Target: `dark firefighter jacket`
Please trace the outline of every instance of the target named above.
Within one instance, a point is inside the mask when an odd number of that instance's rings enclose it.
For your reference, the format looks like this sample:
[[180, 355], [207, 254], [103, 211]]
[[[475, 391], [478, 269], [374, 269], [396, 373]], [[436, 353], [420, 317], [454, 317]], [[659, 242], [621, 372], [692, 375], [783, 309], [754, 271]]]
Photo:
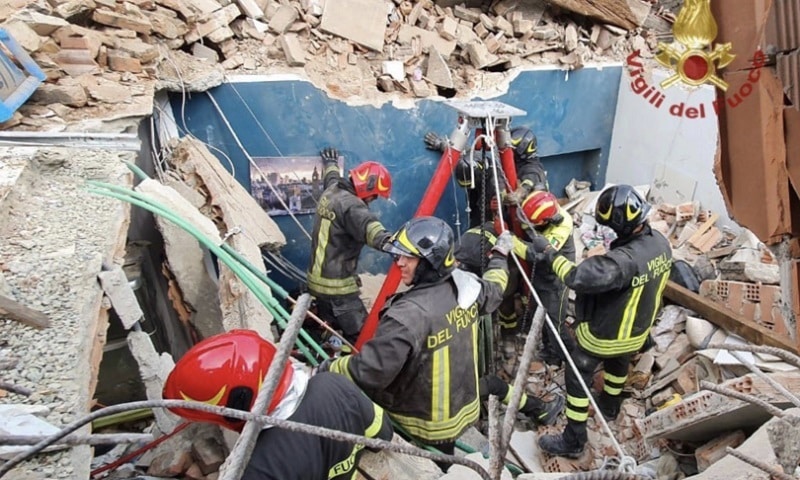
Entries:
[[582, 348], [599, 357], [614, 357], [638, 351], [645, 341], [660, 305], [662, 293], [669, 278], [672, 262], [671, 248], [667, 240], [658, 232], [646, 225], [642, 231], [626, 241], [614, 240], [608, 253], [589, 257], [578, 265], [558, 253], [547, 255], [552, 261], [552, 269], [559, 278], [576, 293], [576, 319], [579, 324], [576, 329], [577, 341]]
[[343, 374], [351, 379], [378, 404], [384, 407], [394, 421], [417, 439], [429, 444], [451, 442], [478, 419], [479, 407], [477, 358], [478, 352], [478, 320], [480, 315], [493, 311], [500, 304], [507, 281], [506, 258], [496, 256], [489, 261], [488, 269], [483, 278], [475, 277], [481, 288], [476, 300], [466, 308], [458, 307], [456, 286], [452, 275], [437, 283], [419, 285], [392, 297], [382, 311], [376, 335], [366, 343], [358, 354], [341, 357], [331, 364], [330, 371]]
[[307, 281], [310, 292], [318, 296], [334, 296], [351, 294], [359, 292], [358, 279], [356, 275], [358, 257], [365, 244], [378, 250], [390, 235], [364, 201], [357, 197], [349, 180], [341, 177], [335, 162], [325, 166], [323, 177], [325, 188], [318, 202], [312, 238], [311, 257], [307, 274]]
[[[332, 479], [341, 480], [355, 478], [357, 459], [364, 445], [356, 445], [319, 436], [276, 428], [269, 428], [260, 433], [250, 460], [241, 480], [317, 480]], [[393, 435], [391, 424], [383, 409], [375, 404], [354, 385], [339, 375], [328, 373], [319, 373], [310, 379], [305, 393], [296, 411], [287, 420], [390, 441]]]
[[539, 158], [535, 156], [526, 160], [520, 159], [515, 154], [515, 162], [517, 177], [518, 187], [524, 186], [528, 192], [535, 190], [548, 190], [547, 182], [545, 170]]
[[489, 258], [489, 254], [496, 241], [496, 235], [493, 222], [489, 221], [484, 223], [482, 227], [480, 225], [469, 229], [460, 237], [458, 249], [455, 254], [456, 259], [462, 268], [477, 275], [481, 275], [482, 270], [486, 268]]

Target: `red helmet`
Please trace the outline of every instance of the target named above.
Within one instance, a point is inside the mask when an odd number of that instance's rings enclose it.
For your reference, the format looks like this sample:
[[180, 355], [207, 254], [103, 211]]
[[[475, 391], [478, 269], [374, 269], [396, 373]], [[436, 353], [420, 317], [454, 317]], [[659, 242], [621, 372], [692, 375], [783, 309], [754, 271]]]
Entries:
[[[256, 396], [276, 352], [275, 346], [262, 338], [255, 332], [250, 330], [233, 330], [206, 339], [193, 346], [176, 364], [166, 381], [163, 391], [163, 398], [201, 402], [217, 406], [232, 408], [249, 412], [254, 404]], [[187, 419], [214, 423], [239, 432], [245, 423], [240, 420], [192, 409], [170, 408], [172, 412]], [[284, 369], [271, 402], [267, 409], [267, 414], [274, 410], [291, 384], [293, 369], [287, 364]]]
[[387, 169], [380, 163], [373, 161], [366, 161], [349, 171], [349, 175], [357, 196], [363, 200], [367, 199], [374, 196], [382, 196], [388, 199], [391, 193], [391, 188], [392, 184], [391, 177]]
[[535, 226], [542, 226], [556, 219], [559, 214], [559, 205], [557, 199], [552, 193], [545, 191], [534, 191], [525, 199], [522, 205], [522, 209], [526, 218]]

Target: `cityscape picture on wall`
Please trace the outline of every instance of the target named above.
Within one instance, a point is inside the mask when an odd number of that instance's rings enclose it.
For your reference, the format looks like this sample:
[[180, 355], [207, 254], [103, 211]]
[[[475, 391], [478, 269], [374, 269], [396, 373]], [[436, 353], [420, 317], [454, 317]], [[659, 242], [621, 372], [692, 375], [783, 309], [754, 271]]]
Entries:
[[[314, 214], [317, 202], [323, 190], [322, 179], [323, 166], [320, 156], [312, 157], [253, 157], [256, 166], [251, 165], [250, 173], [251, 185], [251, 194], [266, 212], [272, 216], [278, 216], [291, 214]], [[340, 172], [343, 165], [342, 157], [339, 161]]]

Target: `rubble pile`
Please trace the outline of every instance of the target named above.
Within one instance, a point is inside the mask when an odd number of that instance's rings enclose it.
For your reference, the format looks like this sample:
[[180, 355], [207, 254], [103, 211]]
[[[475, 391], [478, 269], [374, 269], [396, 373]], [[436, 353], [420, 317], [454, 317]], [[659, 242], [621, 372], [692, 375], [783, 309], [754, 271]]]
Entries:
[[220, 84], [226, 75], [287, 72], [301, 72], [334, 97], [372, 99], [387, 91], [413, 97], [470, 95], [470, 90], [504, 78], [515, 67], [550, 63], [572, 70], [594, 61], [619, 60], [637, 48], [643, 57], [649, 57], [659, 38], [670, 34], [672, 11], [637, 0], [618, 2], [618, 10], [587, 8], [579, 2], [560, 0], [556, 2], [511, 0], [488, 1], [370, 0], [200, 0], [13, 0], [0, 8], [0, 26], [5, 27], [46, 73], [48, 78], [31, 99], [35, 106], [25, 106], [0, 129], [52, 130], [81, 119], [137, 117], [151, 114], [154, 91], [203, 91]]

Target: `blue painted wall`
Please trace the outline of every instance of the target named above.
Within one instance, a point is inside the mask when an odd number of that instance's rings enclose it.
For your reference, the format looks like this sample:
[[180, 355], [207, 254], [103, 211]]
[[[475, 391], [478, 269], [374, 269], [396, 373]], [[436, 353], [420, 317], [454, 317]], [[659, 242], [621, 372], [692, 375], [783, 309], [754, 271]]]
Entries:
[[[345, 157], [345, 170], [367, 159], [381, 161], [393, 175], [393, 202], [378, 200], [371, 205], [388, 229], [395, 230], [414, 213], [439, 159], [439, 154], [425, 150], [422, 138], [428, 130], [448, 135], [453, 129], [457, 116], [454, 110], [440, 101], [420, 100], [414, 109], [397, 109], [390, 103], [378, 108], [370, 106], [352, 106], [329, 97], [310, 83], [292, 80], [224, 84], [210, 91], [251, 156], [314, 156], [325, 146], [336, 146]], [[567, 73], [559, 70], [542, 70], [522, 72], [512, 81], [508, 93], [492, 99], [526, 110], [527, 116], [514, 118], [512, 125], [527, 125], [536, 133], [539, 143], [539, 153], [547, 170], [551, 191], [563, 197], [563, 188], [573, 178], [590, 181], [597, 187], [604, 183], [621, 72], [621, 66], [601, 69], [584, 69]], [[185, 125], [193, 135], [224, 152], [231, 158], [237, 180], [249, 189], [249, 164], [207, 94], [194, 94], [186, 104], [183, 116], [179, 94], [172, 98], [174, 114], [181, 128]], [[302, 269], [306, 269], [310, 242], [289, 217], [274, 217], [289, 241], [282, 253]], [[459, 211], [463, 231], [466, 223], [463, 192], [450, 186], [443, 196], [435, 215], [454, 223]], [[374, 273], [386, 272], [388, 261], [385, 255], [367, 248], [362, 253], [360, 269]], [[311, 232], [313, 215], [298, 216], [307, 231]], [[230, 170], [228, 160], [221, 161]]]

